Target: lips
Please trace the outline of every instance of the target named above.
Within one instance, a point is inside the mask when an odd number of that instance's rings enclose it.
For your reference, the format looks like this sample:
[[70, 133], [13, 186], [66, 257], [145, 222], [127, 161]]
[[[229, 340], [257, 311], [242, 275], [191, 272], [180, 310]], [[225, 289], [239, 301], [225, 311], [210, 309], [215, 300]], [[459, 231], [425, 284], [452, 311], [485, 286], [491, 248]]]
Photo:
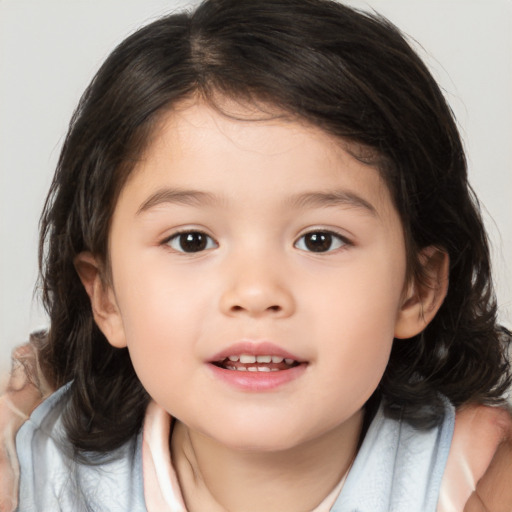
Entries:
[[240, 371], [261, 372], [271, 372], [287, 370], [301, 363], [292, 358], [286, 358], [276, 355], [260, 355], [256, 356], [251, 354], [243, 354], [239, 355], [231, 355], [219, 361], [212, 363], [224, 369]]
[[226, 348], [214, 356], [209, 362], [213, 374], [228, 384], [244, 391], [268, 391], [278, 388], [302, 375], [307, 366], [307, 361], [289, 352], [274, 344], [267, 342], [258, 343], [252, 342], [241, 342]]
[[272, 343], [268, 342], [255, 343], [253, 342], [241, 342], [226, 348], [211, 358], [210, 362], [215, 365], [222, 368], [241, 371], [275, 371], [286, 370], [298, 365], [306, 362], [305, 360], [291, 353]]

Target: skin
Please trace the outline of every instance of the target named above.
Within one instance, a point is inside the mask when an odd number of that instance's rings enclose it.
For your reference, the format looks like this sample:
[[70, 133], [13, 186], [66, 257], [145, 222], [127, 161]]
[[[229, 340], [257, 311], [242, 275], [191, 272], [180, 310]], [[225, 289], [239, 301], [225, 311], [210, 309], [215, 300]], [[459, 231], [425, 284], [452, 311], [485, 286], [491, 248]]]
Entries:
[[[238, 120], [225, 116], [199, 101], [179, 106], [163, 120], [149, 147], [122, 190], [112, 220], [109, 249], [111, 269], [110, 284], [105, 284], [99, 263], [89, 254], [82, 254], [75, 263], [92, 301], [95, 319], [112, 346], [128, 347], [136, 372], [153, 399], [178, 420], [170, 447], [189, 510], [281, 510], [284, 502], [293, 510], [311, 510], [328, 494], [348, 468], [355, 455], [363, 414], [362, 407], [379, 383], [386, 366], [394, 337], [408, 338], [423, 329], [438, 308], [446, 290], [442, 288], [421, 292], [406, 280], [406, 255], [401, 221], [377, 169], [355, 160], [338, 140], [318, 129], [290, 119], [264, 119], [251, 108], [237, 107]], [[241, 390], [216, 377], [210, 363], [217, 353], [242, 340], [252, 345], [267, 340], [304, 361], [304, 371], [294, 380], [269, 391]], [[205, 251], [183, 253], [176, 232], [202, 232], [208, 236]], [[305, 244], [305, 234], [335, 232], [332, 245], [326, 252], [311, 252]], [[426, 251], [425, 261], [435, 261], [440, 284], [447, 261]], [[326, 200], [325, 194], [338, 193], [338, 201]]]
[[[439, 512], [455, 512], [462, 509], [466, 512], [509, 512], [512, 501], [512, 488], [509, 484], [509, 476], [512, 471], [512, 418], [506, 410], [473, 405], [464, 408], [458, 412], [455, 426], [454, 441], [443, 480]], [[0, 512], [13, 512], [17, 505], [17, 493], [18, 467], [14, 451], [14, 436], [21, 425], [32, 411], [52, 390], [46, 383], [43, 375], [37, 365], [37, 353], [33, 346], [26, 345], [18, 348], [13, 355], [14, 365], [7, 388], [0, 397], [0, 417], [2, 426], [0, 432]], [[187, 475], [192, 469], [183, 458], [179, 458], [178, 463], [186, 468], [181, 472]], [[30, 373], [38, 377], [34, 380], [28, 380], [27, 368], [30, 368]], [[481, 466], [483, 460], [492, 462], [486, 467]], [[200, 492], [208, 492], [207, 488], [202, 484]]]
[[[124, 191], [116, 210], [111, 240], [113, 274], [107, 286], [102, 265], [91, 254], [82, 253], [75, 263], [90, 297], [96, 321], [114, 346], [128, 346], [140, 375], [151, 394], [179, 419], [172, 438], [173, 459], [189, 510], [271, 510], [275, 503], [293, 510], [308, 510], [320, 502], [351, 462], [359, 435], [362, 403], [378, 381], [394, 334], [405, 339], [423, 328], [434, 315], [447, 288], [447, 258], [431, 247], [419, 255], [432, 280], [427, 290], [405, 282], [404, 249], [399, 220], [376, 170], [352, 159], [335, 140], [315, 129], [294, 122], [231, 122], [201, 105], [187, 105], [167, 119]], [[512, 430], [510, 416], [503, 411], [473, 405], [458, 412], [454, 448], [465, 455], [450, 460], [443, 486], [463, 495], [458, 508], [470, 512], [500, 512], [510, 510], [512, 486], [507, 485], [512, 463]], [[228, 390], [206, 376], [204, 358], [234, 337], [265, 335], [309, 359], [303, 380], [272, 393], [257, 394]], [[14, 436], [21, 423], [48, 392], [31, 346], [14, 355], [18, 362], [6, 392], [0, 398], [0, 512], [10, 512], [16, 508], [17, 464], [12, 454]], [[141, 216], [134, 211], [160, 185], [206, 187], [229, 198], [215, 207], [182, 210], [175, 205], [163, 204]], [[377, 217], [348, 204], [302, 210], [282, 206], [287, 193], [323, 186], [348, 187], [374, 205]], [[180, 257], [160, 243], [180, 215], [211, 230], [218, 238], [219, 248], [201, 255]], [[328, 228], [340, 228], [352, 243], [335, 254], [312, 254], [299, 250], [295, 243], [305, 227], [324, 227], [326, 213]], [[38, 384], [27, 385], [26, 351], [31, 352]], [[462, 460], [470, 478], [456, 486]], [[379, 307], [377, 299], [387, 289], [390, 293]], [[333, 406], [332, 392], [340, 403]]]
[[511, 436], [512, 428], [512, 419], [509, 411], [501, 408], [475, 405], [469, 405], [461, 408], [457, 413], [453, 438], [440, 492], [438, 512], [455, 512], [461, 510], [465, 512], [510, 512], [512, 505], [511, 476], [512, 450]]
[[[121, 193], [113, 217], [110, 238], [111, 285], [105, 286], [99, 277], [85, 277], [98, 324], [114, 347], [128, 347], [139, 378], [154, 400], [178, 420], [171, 447], [187, 505], [191, 510], [271, 510], [284, 501], [295, 511], [315, 507], [344, 474], [354, 457], [361, 427], [363, 405], [375, 389], [386, 367], [394, 336], [410, 337], [424, 327], [418, 292], [406, 282], [406, 256], [401, 222], [377, 170], [354, 159], [334, 138], [315, 128], [287, 120], [233, 120], [200, 103], [183, 106], [168, 116]], [[306, 362], [301, 376], [271, 391], [255, 392], [237, 389], [214, 376], [210, 363], [215, 355], [242, 340], [254, 344], [267, 340]], [[203, 232], [209, 237], [206, 251], [183, 253], [176, 232]], [[304, 234], [336, 232], [332, 250], [319, 253], [306, 250]], [[162, 199], [161, 191], [200, 191], [186, 200]], [[336, 192], [343, 200], [335, 202], [312, 200], [312, 195]], [[100, 268], [85, 255], [83, 261]]]

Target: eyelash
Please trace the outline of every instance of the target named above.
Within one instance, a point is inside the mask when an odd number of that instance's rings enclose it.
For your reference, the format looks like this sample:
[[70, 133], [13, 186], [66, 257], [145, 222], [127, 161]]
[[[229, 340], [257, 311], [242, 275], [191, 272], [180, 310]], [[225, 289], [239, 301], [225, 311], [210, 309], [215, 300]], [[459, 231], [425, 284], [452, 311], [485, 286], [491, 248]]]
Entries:
[[[294, 247], [302, 251], [320, 254], [332, 252], [353, 244], [345, 237], [333, 231], [319, 229], [305, 233], [294, 243]], [[209, 235], [202, 231], [198, 230], [185, 230], [173, 234], [162, 241], [162, 245], [168, 246], [173, 250], [179, 253], [188, 254], [192, 254], [212, 249], [218, 247], [218, 243]], [[322, 250], [317, 250], [307, 247], [306, 237], [311, 237], [315, 238], [320, 235], [319, 239], [313, 240], [313, 244], [319, 242], [323, 245], [318, 246]], [[183, 237], [196, 236], [195, 240], [188, 240], [192, 243], [197, 243], [196, 247], [190, 246], [188, 251], [183, 245]], [[179, 247], [173, 246], [173, 242], [177, 242]], [[333, 243], [336, 247], [332, 248]]]
[[[218, 243], [210, 236], [204, 232], [199, 230], [183, 230], [185, 231], [180, 231], [163, 240], [162, 245], [167, 245], [176, 252], [186, 254], [192, 254], [203, 251], [218, 247]], [[201, 242], [205, 243], [204, 247], [197, 250], [185, 250], [180, 242], [183, 242], [182, 237], [187, 235], [199, 235], [204, 238]], [[181, 248], [173, 247], [172, 242], [177, 241]]]
[[[312, 253], [323, 254], [333, 252], [344, 248], [353, 244], [345, 237], [336, 232], [323, 229], [318, 229], [307, 232], [301, 235], [294, 245], [297, 249]], [[306, 237], [320, 236], [325, 237], [319, 241], [322, 242], [327, 242], [329, 246], [326, 250], [319, 250], [319, 251], [308, 249], [305, 244], [308, 242], [304, 242], [304, 248], [298, 246], [303, 241], [305, 241]], [[332, 244], [337, 240], [337, 247], [332, 248]]]

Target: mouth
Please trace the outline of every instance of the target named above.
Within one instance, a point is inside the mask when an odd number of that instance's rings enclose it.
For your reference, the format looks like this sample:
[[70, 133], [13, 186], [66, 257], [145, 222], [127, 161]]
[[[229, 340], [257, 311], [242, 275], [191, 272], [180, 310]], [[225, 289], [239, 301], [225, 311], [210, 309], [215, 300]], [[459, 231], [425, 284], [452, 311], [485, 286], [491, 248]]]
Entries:
[[294, 355], [274, 344], [269, 342], [242, 341], [225, 349], [214, 356], [208, 361], [213, 376], [236, 389], [246, 392], [264, 392], [276, 390], [301, 377], [307, 369], [309, 362]]
[[251, 372], [275, 372], [289, 370], [302, 363], [292, 358], [287, 358], [277, 355], [262, 355], [242, 354], [238, 355], [234, 354], [211, 363], [222, 369], [242, 372], [246, 371]]

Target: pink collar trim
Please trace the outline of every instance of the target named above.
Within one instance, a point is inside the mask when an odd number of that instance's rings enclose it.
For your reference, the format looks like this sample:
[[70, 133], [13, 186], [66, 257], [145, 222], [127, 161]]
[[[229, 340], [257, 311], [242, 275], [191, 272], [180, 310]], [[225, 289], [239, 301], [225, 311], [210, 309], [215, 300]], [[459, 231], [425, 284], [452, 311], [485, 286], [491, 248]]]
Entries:
[[145, 417], [143, 431], [142, 454], [144, 491], [147, 512], [186, 512], [186, 508], [184, 503], [176, 473], [172, 465], [169, 442], [169, 436], [173, 418], [163, 409], [153, 401], [149, 405]]

